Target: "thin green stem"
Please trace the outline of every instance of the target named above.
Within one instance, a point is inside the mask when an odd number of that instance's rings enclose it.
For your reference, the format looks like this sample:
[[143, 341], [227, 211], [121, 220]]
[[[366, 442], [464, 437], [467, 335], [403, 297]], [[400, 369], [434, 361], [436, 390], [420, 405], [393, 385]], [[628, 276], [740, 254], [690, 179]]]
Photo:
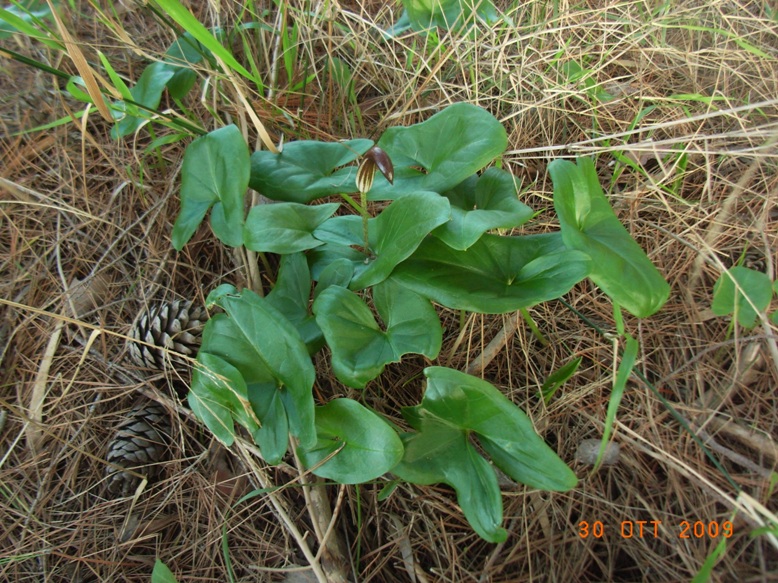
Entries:
[[361, 214], [362, 218], [363, 235], [364, 247], [364, 252], [368, 257], [370, 253], [369, 248], [368, 222], [369, 216], [367, 210], [367, 193], [361, 191], [360, 195], [360, 199], [362, 210]]
[[339, 193], [349, 205], [361, 215], [365, 214], [362, 206], [358, 203], [349, 195], [345, 193]]

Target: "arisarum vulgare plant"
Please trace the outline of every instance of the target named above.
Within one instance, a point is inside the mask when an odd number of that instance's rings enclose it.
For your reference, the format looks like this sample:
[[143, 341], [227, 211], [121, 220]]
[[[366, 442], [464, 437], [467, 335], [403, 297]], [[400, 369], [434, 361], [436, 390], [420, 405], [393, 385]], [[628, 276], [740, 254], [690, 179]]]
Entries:
[[[492, 115], [479, 107], [459, 102], [416, 125], [388, 129], [376, 143], [365, 139], [337, 142], [299, 141], [286, 144], [280, 152], [249, 151], [238, 128], [229, 125], [195, 140], [188, 146], [182, 170], [181, 211], [173, 228], [173, 245], [181, 250], [209, 211], [213, 233], [227, 246], [281, 255], [277, 281], [266, 297], [225, 284], [210, 292], [208, 306], [221, 308], [206, 324], [189, 398], [192, 410], [225, 445], [233, 443], [236, 422], [249, 432], [267, 463], [276, 464], [287, 454], [288, 434], [294, 436], [300, 461], [319, 476], [344, 484], [367, 482], [386, 474], [416, 484], [449, 483], [468, 521], [480, 536], [492, 542], [504, 540], [501, 497], [493, 465], [520, 483], [544, 490], [565, 491], [576, 486], [576, 475], [535, 432], [527, 415], [491, 384], [462, 372], [434, 365], [423, 370], [427, 382], [421, 402], [400, 412], [410, 430], [404, 432], [362, 403], [342, 397], [316, 406], [312, 390], [316, 374], [311, 356], [328, 346], [334, 377], [351, 388], [362, 389], [405, 354], [420, 354], [433, 361], [440, 351], [443, 333], [435, 305], [489, 314], [513, 312], [563, 295], [588, 276], [620, 306], [641, 318], [655, 312], [668, 297], [668, 286], [615, 216], [601, 190], [591, 160], [553, 161], [554, 203], [562, 226], [559, 232], [520, 236], [494, 234], [496, 230], [510, 231], [531, 219], [534, 213], [518, 199], [514, 176], [490, 165], [507, 147], [506, 131]], [[246, 192], [251, 187], [275, 202], [244, 210]], [[357, 213], [337, 215], [339, 194]], [[390, 201], [373, 217], [368, 201]]]

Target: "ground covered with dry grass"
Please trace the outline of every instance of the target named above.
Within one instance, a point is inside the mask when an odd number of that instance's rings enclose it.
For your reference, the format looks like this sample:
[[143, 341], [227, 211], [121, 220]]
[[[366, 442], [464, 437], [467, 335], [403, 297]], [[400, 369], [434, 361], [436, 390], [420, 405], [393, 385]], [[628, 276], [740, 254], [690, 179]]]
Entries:
[[[241, 14], [228, 4], [191, 3], [200, 22], [230, 28], [238, 19], [263, 23], [233, 49], [239, 58], [253, 55], [265, 87], [244, 87], [246, 97], [275, 140], [377, 137], [388, 127], [421, 121], [447, 104], [465, 100], [492, 111], [508, 130], [509, 148], [500, 163], [521, 179], [521, 199], [540, 213], [530, 228], [538, 233], [557, 228], [546, 165], [556, 157], [595, 156], [602, 183], [617, 214], [672, 286], [669, 302], [654, 317], [624, 323], [640, 344], [638, 365], [619, 409], [612, 439], [621, 448], [617, 463], [597, 469], [575, 458], [581, 441], [601, 438], [618, 354], [611, 303], [586, 281], [563, 298], [530, 309], [538, 335], [518, 315], [480, 316], [441, 311], [447, 331], [437, 364], [478, 372], [526, 410], [541, 435], [577, 473], [580, 485], [568, 493], [544, 493], [507, 483], [503, 489], [507, 542], [486, 544], [468, 527], [449, 487], [401, 485], [386, 501], [376, 498], [384, 483], [328, 488], [337, 533], [355, 581], [689, 581], [711, 560], [711, 581], [778, 581], [777, 483], [778, 447], [778, 355], [774, 325], [745, 330], [710, 312], [713, 284], [725, 268], [743, 263], [775, 277], [778, 242], [778, 18], [763, 2], [667, 0], [497, 3], [505, 19], [470, 36], [406, 32], [391, 40], [381, 37], [401, 13], [401, 5], [355, 0], [329, 4], [254, 2]], [[0, 414], [0, 579], [12, 581], [148, 581], [156, 558], [163, 560], [181, 581], [295, 581], [290, 570], [308, 565], [295, 536], [318, 549], [307, 496], [292, 465], [267, 468], [244, 441], [225, 451], [178, 400], [173, 385], [188, 380], [190, 371], [152, 375], [126, 361], [126, 333], [139, 310], [152, 300], [184, 298], [199, 302], [219, 283], [245, 284], [242, 263], [202, 228], [180, 254], [170, 244], [183, 151], [190, 138], [164, 139], [171, 131], [152, 123], [121, 142], [110, 138], [111, 125], [66, 94], [63, 81], [4, 57], [0, 77], [0, 273]], [[87, 2], [76, 1], [63, 20], [97, 71], [99, 49], [129, 83], [176, 38], [172, 30], [144, 6], [123, 2], [100, 14]], [[117, 426], [139, 398], [164, 403], [173, 420], [171, 455], [158, 478], [126, 499], [107, 495], [105, 485], [105, 450]], [[257, 136], [244, 104], [208, 68], [200, 68], [197, 87], [182, 104], [164, 99], [160, 106], [208, 130], [236, 122], [254, 145]], [[399, 406], [419, 403], [424, 359], [416, 356], [393, 366], [367, 389], [372, 407], [395, 417]], [[0, 40], [1, 46], [76, 75], [69, 57], [23, 35]], [[583, 357], [580, 369], [545, 406], [538, 389], [550, 374], [575, 357]], [[319, 357], [316, 397], [349, 396]], [[494, 360], [481, 367], [477, 356], [505, 328], [511, 333]], [[285, 62], [278, 32], [287, 33], [297, 23], [296, 51]], [[333, 56], [349, 68], [350, 80], [331, 74]], [[69, 116], [74, 118], [45, 131], [22, 131]], [[282, 489], [235, 503], [252, 491], [273, 485]], [[727, 520], [734, 525], [724, 547], [719, 529]]]

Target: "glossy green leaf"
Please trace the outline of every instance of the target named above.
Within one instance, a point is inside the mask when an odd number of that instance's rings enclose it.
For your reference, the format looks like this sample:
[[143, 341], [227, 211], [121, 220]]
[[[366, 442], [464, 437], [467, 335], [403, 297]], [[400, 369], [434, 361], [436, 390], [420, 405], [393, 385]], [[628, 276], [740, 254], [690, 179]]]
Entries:
[[258, 430], [260, 423], [249, 402], [246, 384], [238, 369], [220, 357], [200, 350], [197, 358], [199, 365], [193, 371], [192, 386], [187, 398], [190, 407], [197, 417], [203, 421], [219, 440], [229, 447], [234, 441], [234, 420], [252, 432]]
[[397, 266], [391, 276], [399, 283], [447, 307], [483, 313], [502, 313], [511, 312], [562, 296], [587, 275], [590, 267], [590, 261], [583, 253], [567, 250], [558, 233], [517, 237], [502, 237], [494, 235], [484, 235], [466, 251], [456, 251], [434, 237], [426, 239], [409, 259]]
[[514, 177], [509, 173], [496, 168], [489, 168], [480, 177], [472, 176], [451, 190], [444, 193], [451, 203], [451, 220], [435, 230], [433, 234], [454, 249], [465, 250], [474, 244], [487, 230], [501, 228], [511, 228], [521, 225], [532, 217], [534, 211], [518, 200]]
[[240, 246], [243, 242], [243, 203], [249, 177], [249, 154], [247, 146], [237, 126], [230, 125], [214, 131], [192, 142], [187, 148], [182, 165], [181, 200], [181, 209], [173, 228], [173, 245], [176, 250], [181, 250], [195, 232], [209, 209], [213, 206], [212, 217], [212, 227], [217, 237], [228, 246]]
[[263, 204], [252, 207], [246, 219], [243, 237], [245, 246], [252, 251], [286, 254], [296, 253], [319, 246], [323, 243], [312, 236], [312, 232], [338, 209], [339, 203], [331, 203], [313, 206], [296, 203], [281, 202], [273, 204]]
[[405, 452], [402, 460], [391, 472], [406, 481], [422, 485], [441, 483], [449, 484], [456, 491], [457, 501], [470, 525], [484, 539], [491, 542], [501, 542], [507, 538], [507, 532], [500, 526], [502, 522], [502, 502], [499, 487], [494, 469], [483, 459], [469, 442], [466, 433], [437, 418], [421, 413], [419, 433], [403, 436]]
[[[362, 253], [354, 254], [350, 251], [343, 249], [344, 255], [339, 255], [337, 250], [333, 256], [324, 255], [326, 259], [334, 260], [339, 257], [353, 257], [355, 274], [350, 285], [351, 290], [359, 290], [378, 283], [386, 279], [397, 265], [410, 256], [423, 240], [433, 229], [449, 220], [450, 214], [450, 206], [447, 199], [433, 192], [420, 192], [408, 195], [391, 203], [378, 217], [369, 220], [368, 227], [371, 257], [366, 261]], [[361, 226], [361, 218], [354, 216], [336, 217], [324, 223], [314, 233], [314, 237], [322, 241], [343, 246], [363, 246]], [[325, 253], [334, 249], [330, 246]]]
[[151, 576], [151, 583], [177, 583], [177, 580], [171, 571], [163, 562], [158, 559], [156, 559]]
[[462, 102], [447, 107], [424, 122], [407, 127], [394, 127], [385, 131], [377, 145], [389, 155], [394, 167], [394, 185], [390, 184], [382, 178], [377, 180], [368, 195], [371, 200], [395, 199], [408, 194], [423, 191], [444, 192], [453, 188], [490, 163], [505, 150], [507, 143], [506, 133], [499, 121], [487, 111], [474, 105]]
[[515, 480], [533, 487], [545, 490], [565, 491], [577, 486], [577, 477], [548, 445], [535, 433], [532, 423], [525, 413], [488, 382], [464, 373], [443, 367], [430, 367], [423, 371], [428, 380], [421, 408], [424, 412], [464, 431], [475, 433], [484, 449], [500, 469]]
[[614, 301], [636, 316], [647, 317], [660, 309], [669, 296], [670, 287], [660, 273], [618, 219], [609, 204], [601, 188], [593, 161], [588, 158], [579, 158], [577, 165], [565, 160], [555, 160], [548, 166], [554, 185], [554, 205], [560, 221], [563, 239], [568, 247], [585, 253], [592, 258], [590, 278]]
[[314, 299], [318, 297], [324, 290], [331, 286], [348, 287], [353, 277], [354, 271], [354, 263], [348, 259], [344, 258], [340, 258], [332, 262], [319, 273], [318, 281], [314, 293]]
[[[177, 68], [167, 63], [157, 61], [146, 67], [135, 85], [129, 90], [133, 101], [152, 110], [157, 110], [160, 103], [162, 94], [167, 84], [175, 74]], [[148, 115], [137, 116], [127, 115], [112, 128], [111, 132], [112, 138], [120, 138], [134, 133], [148, 117]]]
[[217, 286], [217, 287], [210, 291], [205, 301], [205, 305], [208, 310], [213, 310], [222, 296], [229, 295], [239, 295], [239, 291], [233, 284], [225, 283]]
[[[353, 484], [366, 482], [377, 478], [389, 471], [399, 462], [403, 455], [403, 445], [395, 430], [377, 414], [351, 399], [340, 398], [333, 400], [321, 407], [316, 407], [316, 417], [317, 443], [313, 448], [307, 449], [299, 448], [298, 453], [304, 465], [309, 468], [318, 476], [344, 484]], [[331, 456], [326, 462], [321, 463]]]
[[746, 328], [752, 328], [756, 325], [758, 314], [764, 312], [769, 305], [773, 294], [772, 283], [766, 274], [743, 266], [734, 266], [720, 276], [714, 286], [713, 293], [713, 300], [711, 308], [714, 314], [721, 316], [735, 313], [739, 324]]
[[194, 70], [181, 67], [175, 69], [174, 74], [168, 82], [167, 87], [170, 95], [173, 99], [180, 100], [186, 96], [192, 88], [197, 80], [197, 74]]
[[330, 286], [319, 294], [313, 306], [317, 321], [331, 349], [333, 370], [338, 379], [345, 384], [357, 388], [363, 388], [366, 383], [380, 375], [387, 363], [399, 361], [405, 353], [419, 353], [433, 359], [439, 353], [442, 339], [442, 331], [436, 312], [428, 300], [388, 280], [374, 288], [374, 301], [376, 308], [387, 328], [384, 332], [375, 320], [370, 309], [358, 295], [342, 287]]
[[373, 145], [372, 140], [362, 139], [340, 142], [296, 141], [284, 145], [282, 152], [277, 154], [264, 150], [254, 152], [251, 156], [250, 187], [271, 199], [301, 203], [306, 203], [321, 197], [333, 195], [343, 192], [355, 192], [356, 166], [343, 167], [355, 160]]
[[268, 464], [275, 465], [281, 462], [286, 453], [289, 439], [289, 427], [287, 415], [280, 393], [277, 389], [275, 382], [268, 383], [253, 383], [247, 385], [248, 398], [262, 425], [251, 433], [255, 442], [260, 448], [263, 458]]
[[[366, 255], [359, 250], [362, 244], [355, 242], [352, 248], [351, 244], [333, 243], [326, 243], [309, 251], [307, 255], [312, 277], [318, 282], [333, 265], [343, 266], [345, 261], [350, 265], [351, 275], [350, 282], [355, 272], [364, 270]], [[347, 217], [336, 217], [324, 223], [322, 227], [329, 229], [341, 226], [347, 229], [353, 226], [356, 232], [361, 230], [361, 222], [359, 217], [351, 216]], [[323, 236], [319, 228], [314, 236], [321, 241]], [[356, 239], [361, 238], [356, 234]]]
[[491, 24], [497, 22], [499, 18], [494, 5], [490, 0], [477, 0], [473, 1], [461, 0], [402, 0], [413, 30], [422, 31], [437, 26], [444, 30], [457, 30], [471, 26], [477, 20]]
[[274, 382], [277, 387], [289, 420], [292, 433], [298, 437], [303, 446], [310, 446], [315, 440], [312, 388], [315, 377], [315, 372], [306, 347], [292, 323], [267, 301], [249, 290], [243, 290], [239, 296], [224, 293], [213, 299], [214, 303], [224, 310], [225, 314], [216, 314], [206, 323], [200, 352], [209, 352], [217, 355], [237, 368], [247, 385]]
[[322, 333], [309, 309], [311, 290], [311, 281], [306, 258], [302, 253], [281, 256], [281, 262], [276, 282], [270, 293], [266, 296], [266, 300], [292, 323], [305, 343], [310, 354], [314, 354], [322, 347], [324, 339]]
[[164, 61], [175, 67], [175, 73], [167, 85], [170, 95], [175, 99], [181, 99], [189, 92], [196, 80], [197, 76], [192, 66], [199, 64], [203, 59], [205, 55], [211, 56], [210, 52], [189, 33], [184, 33], [170, 45], [165, 54]]

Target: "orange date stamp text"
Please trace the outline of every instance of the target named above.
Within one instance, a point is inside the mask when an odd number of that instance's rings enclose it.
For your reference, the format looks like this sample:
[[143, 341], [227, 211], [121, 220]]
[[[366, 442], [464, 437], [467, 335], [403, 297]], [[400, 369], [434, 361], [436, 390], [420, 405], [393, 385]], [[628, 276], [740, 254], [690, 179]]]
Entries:
[[672, 524], [664, 523], [658, 520], [625, 520], [617, 524], [610, 525], [600, 520], [590, 521], [583, 520], [578, 523], [578, 535], [581, 539], [612, 537], [627, 539], [659, 538], [660, 534], [669, 534], [679, 539], [716, 539], [720, 537], [729, 538], [733, 535], [733, 524], [730, 520], [718, 521], [698, 521], [682, 520]]

